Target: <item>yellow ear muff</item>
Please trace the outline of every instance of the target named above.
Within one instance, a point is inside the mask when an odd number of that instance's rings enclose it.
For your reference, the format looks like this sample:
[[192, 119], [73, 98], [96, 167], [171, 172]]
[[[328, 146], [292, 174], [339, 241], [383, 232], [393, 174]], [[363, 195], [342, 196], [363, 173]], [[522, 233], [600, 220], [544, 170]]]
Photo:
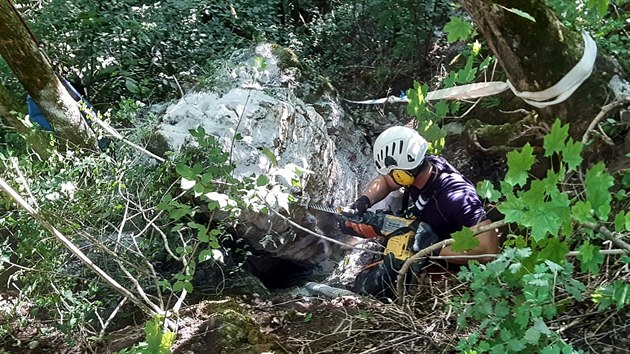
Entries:
[[415, 177], [411, 172], [404, 170], [400, 170], [396, 169], [391, 172], [391, 175], [395, 182], [400, 185], [406, 187], [410, 186], [414, 183]]

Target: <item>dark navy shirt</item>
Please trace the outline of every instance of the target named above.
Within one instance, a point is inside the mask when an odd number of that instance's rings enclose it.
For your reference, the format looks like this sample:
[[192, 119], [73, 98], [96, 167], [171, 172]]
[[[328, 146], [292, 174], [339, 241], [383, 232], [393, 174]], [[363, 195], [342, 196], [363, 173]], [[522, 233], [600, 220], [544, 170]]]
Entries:
[[421, 191], [412, 186], [409, 191], [410, 197], [409, 205], [413, 214], [422, 221], [430, 225], [441, 240], [451, 238], [452, 233], [460, 230], [464, 227], [471, 227], [488, 218], [476, 190], [474, 184], [460, 173], [441, 156], [427, 156], [428, 161], [433, 165], [432, 175], [426, 185]]

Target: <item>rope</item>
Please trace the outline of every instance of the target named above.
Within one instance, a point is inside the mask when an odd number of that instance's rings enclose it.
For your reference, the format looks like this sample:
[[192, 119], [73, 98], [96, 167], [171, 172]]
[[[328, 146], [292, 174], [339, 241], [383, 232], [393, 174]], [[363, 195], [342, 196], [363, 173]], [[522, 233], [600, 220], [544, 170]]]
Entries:
[[[582, 32], [582, 36], [584, 41], [584, 49], [583, 54], [580, 60], [565, 76], [552, 86], [544, 90], [536, 92], [524, 91], [518, 91], [509, 80], [505, 82], [497, 81], [470, 84], [435, 90], [427, 93], [426, 101], [445, 99], [450, 100], [458, 100], [471, 99], [499, 94], [509, 89], [513, 92], [515, 96], [522, 98], [528, 104], [538, 108], [542, 108], [557, 104], [562, 102], [569, 98], [572, 94], [592, 73], [597, 53], [597, 45], [587, 32]], [[377, 99], [360, 101], [344, 100], [347, 102], [355, 104], [372, 105], [388, 103], [408, 103], [409, 99], [406, 97], [389, 96], [389, 97]]]

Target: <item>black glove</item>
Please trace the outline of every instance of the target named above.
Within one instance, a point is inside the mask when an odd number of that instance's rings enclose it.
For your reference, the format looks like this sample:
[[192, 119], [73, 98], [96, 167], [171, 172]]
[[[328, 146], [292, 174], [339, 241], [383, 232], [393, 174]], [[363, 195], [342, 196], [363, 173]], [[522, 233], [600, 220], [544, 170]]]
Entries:
[[[440, 241], [436, 233], [433, 232], [431, 227], [428, 223], [421, 222], [419, 225], [414, 238], [414, 242], [412, 248], [413, 252], [418, 252]], [[440, 251], [439, 249], [434, 251], [431, 255], [438, 255]]]
[[356, 214], [361, 217], [367, 210], [371, 205], [371, 203], [368, 197], [364, 195], [360, 196], [355, 202], [350, 205], [350, 209], [352, 209], [356, 210]]

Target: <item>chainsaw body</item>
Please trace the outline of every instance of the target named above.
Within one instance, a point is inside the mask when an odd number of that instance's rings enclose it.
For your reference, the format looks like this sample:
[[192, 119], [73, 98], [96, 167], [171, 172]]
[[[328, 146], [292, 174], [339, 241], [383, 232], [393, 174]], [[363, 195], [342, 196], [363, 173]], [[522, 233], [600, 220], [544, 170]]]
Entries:
[[412, 246], [418, 226], [419, 221], [400, 217], [382, 212], [373, 212], [367, 211], [361, 216], [344, 213], [342, 215], [351, 222], [365, 224], [372, 226], [377, 234], [387, 238], [387, 243], [384, 255], [392, 254], [396, 259], [405, 260], [413, 254], [412, 250]]

